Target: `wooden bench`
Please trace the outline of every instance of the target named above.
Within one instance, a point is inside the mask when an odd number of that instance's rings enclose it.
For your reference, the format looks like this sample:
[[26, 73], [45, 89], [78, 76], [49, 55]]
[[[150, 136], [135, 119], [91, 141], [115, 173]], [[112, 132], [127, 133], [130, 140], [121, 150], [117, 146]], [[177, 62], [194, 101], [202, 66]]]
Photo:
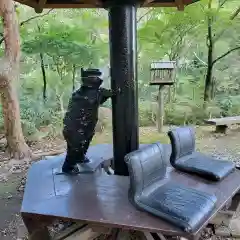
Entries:
[[216, 127], [216, 132], [221, 133], [226, 133], [226, 130], [229, 125], [235, 124], [239, 124], [240, 122], [240, 116], [235, 116], [231, 117], [225, 117], [212, 119], [204, 120], [205, 122], [206, 123], [210, 125], [215, 125]]
[[[192, 187], [196, 189], [215, 194], [218, 200], [216, 206], [208, 219], [194, 232], [190, 234], [182, 231], [176, 227], [164, 221], [145, 212], [139, 211], [129, 202], [128, 198], [129, 178], [124, 176], [108, 175], [99, 170], [94, 174], [82, 174], [75, 176], [56, 175], [55, 171], [62, 163], [56, 158], [49, 160], [43, 160], [33, 164], [28, 173], [23, 202], [21, 212], [23, 220], [29, 232], [31, 240], [47, 240], [51, 239], [48, 231], [47, 226], [57, 219], [66, 220], [70, 220], [74, 222], [84, 224], [85, 231], [84, 234], [90, 234], [89, 228], [110, 229], [112, 233], [116, 233], [116, 237], [111, 236], [111, 240], [118, 239], [117, 236], [118, 229], [133, 230], [141, 232], [146, 236], [146, 232], [156, 233], [168, 236], [181, 236], [190, 239], [198, 238], [202, 230], [216, 214], [220, 210], [224, 207], [229, 200], [233, 197], [240, 188], [240, 171], [236, 170], [228, 176], [223, 181], [216, 183], [206, 181], [199, 177], [179, 172], [168, 166], [168, 175], [171, 179], [188, 187]], [[92, 236], [80, 239], [93, 239], [93, 234]]]

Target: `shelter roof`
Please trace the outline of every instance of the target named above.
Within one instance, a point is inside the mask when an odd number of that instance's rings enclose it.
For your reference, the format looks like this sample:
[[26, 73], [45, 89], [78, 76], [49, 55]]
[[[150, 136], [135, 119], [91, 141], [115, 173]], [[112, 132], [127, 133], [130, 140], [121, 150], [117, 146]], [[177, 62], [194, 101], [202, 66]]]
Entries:
[[[121, 4], [133, 2], [133, 0], [122, 0], [124, 1], [116, 0], [15, 0], [18, 2], [22, 4], [27, 5], [36, 9], [53, 8], [103, 8], [113, 3]], [[139, 3], [140, 7], [176, 7], [180, 10], [183, 10], [185, 6], [198, 1], [200, 0], [134, 0]]]

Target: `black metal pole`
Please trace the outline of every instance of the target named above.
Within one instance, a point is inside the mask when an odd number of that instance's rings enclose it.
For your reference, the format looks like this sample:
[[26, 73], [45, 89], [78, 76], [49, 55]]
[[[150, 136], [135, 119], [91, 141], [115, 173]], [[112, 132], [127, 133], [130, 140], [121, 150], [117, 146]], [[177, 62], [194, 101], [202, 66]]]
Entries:
[[131, 151], [138, 149], [139, 145], [138, 126], [138, 110], [137, 79], [137, 63], [136, 16], [137, 7], [130, 5], [123, 5], [119, 6], [111, 6], [109, 9], [109, 23], [110, 45], [111, 82], [111, 86], [113, 90], [121, 89], [121, 93], [112, 99], [113, 121], [113, 134], [114, 156], [114, 164], [115, 174], [120, 175], [128, 175], [127, 167], [124, 161], [124, 156]]

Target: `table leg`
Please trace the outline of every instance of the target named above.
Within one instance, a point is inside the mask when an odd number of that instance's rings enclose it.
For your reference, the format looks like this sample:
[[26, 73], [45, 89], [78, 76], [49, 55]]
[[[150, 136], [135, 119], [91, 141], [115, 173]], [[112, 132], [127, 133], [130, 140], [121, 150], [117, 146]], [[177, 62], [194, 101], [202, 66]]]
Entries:
[[107, 239], [108, 240], [117, 240], [119, 235], [119, 232], [120, 230], [116, 228], [112, 229], [110, 234]]
[[221, 133], [225, 134], [228, 127], [227, 125], [217, 125], [216, 128], [216, 133]]
[[35, 219], [24, 216], [22, 216], [23, 221], [28, 231], [29, 235], [29, 240], [51, 240], [51, 237], [47, 228], [47, 224], [43, 222], [39, 221]]

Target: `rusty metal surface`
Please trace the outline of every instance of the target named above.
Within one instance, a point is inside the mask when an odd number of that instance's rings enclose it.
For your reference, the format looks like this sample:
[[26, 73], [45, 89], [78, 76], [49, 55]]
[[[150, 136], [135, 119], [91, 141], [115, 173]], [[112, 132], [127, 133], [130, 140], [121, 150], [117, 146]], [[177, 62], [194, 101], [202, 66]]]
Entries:
[[167, 235], [177, 235], [189, 237], [195, 237], [199, 232], [208, 222], [240, 188], [240, 171], [236, 170], [222, 181], [217, 183], [212, 183], [197, 177], [176, 171], [171, 168], [168, 169], [168, 176], [171, 180], [189, 187], [216, 194], [218, 200], [215, 208], [210, 217], [206, 220], [205, 224], [198, 229], [191, 235], [187, 235], [175, 227], [163, 221], [159, 218], [154, 217], [147, 213], [136, 210], [130, 203], [128, 199], [129, 178], [122, 176], [108, 176], [105, 174], [81, 174], [77, 176], [71, 177], [63, 175], [54, 175], [53, 170], [60, 163], [53, 160], [41, 161], [34, 164], [29, 170], [21, 212], [25, 218], [33, 218], [49, 220], [54, 218], [71, 219], [77, 221], [85, 221], [102, 225], [109, 227], [115, 227], [140, 230], [145, 230], [153, 232], [161, 232]]

